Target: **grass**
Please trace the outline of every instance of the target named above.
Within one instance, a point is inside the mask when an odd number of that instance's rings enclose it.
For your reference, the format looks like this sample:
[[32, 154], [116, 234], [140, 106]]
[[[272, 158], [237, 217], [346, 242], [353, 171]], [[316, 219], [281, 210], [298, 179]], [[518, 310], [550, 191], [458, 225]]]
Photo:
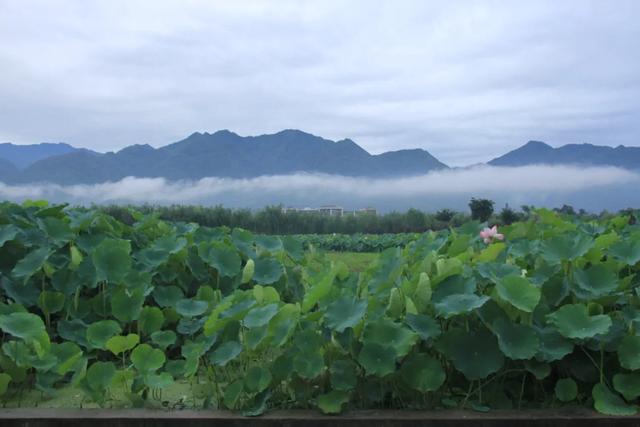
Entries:
[[348, 266], [351, 271], [357, 272], [361, 272], [365, 270], [374, 262], [378, 259], [379, 255], [378, 253], [372, 253], [366, 252], [362, 253], [350, 252], [327, 252], [326, 254], [328, 259], [332, 261], [342, 261]]

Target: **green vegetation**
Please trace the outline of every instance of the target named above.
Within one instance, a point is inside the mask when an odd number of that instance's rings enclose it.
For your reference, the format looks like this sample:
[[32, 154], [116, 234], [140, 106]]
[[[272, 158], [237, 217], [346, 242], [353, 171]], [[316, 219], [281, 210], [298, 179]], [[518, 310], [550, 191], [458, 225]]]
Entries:
[[363, 272], [377, 260], [379, 255], [377, 253], [361, 252], [327, 252], [326, 255], [327, 260], [335, 262], [343, 262], [348, 267], [350, 271], [357, 272]]
[[546, 210], [532, 210], [528, 219], [479, 235], [486, 224], [468, 222], [458, 228], [414, 235], [400, 246], [374, 254], [328, 254], [296, 237], [259, 235], [240, 229], [202, 227], [193, 223], [169, 222], [131, 211], [132, 221], [126, 224], [102, 212], [29, 202], [24, 205], [0, 203], [0, 329], [3, 333], [0, 355], [0, 398], [12, 405], [33, 401], [35, 391], [62, 403], [111, 407], [134, 406], [228, 408], [252, 417], [272, 408], [316, 408], [327, 414], [357, 408], [434, 409], [454, 407], [488, 409], [553, 407], [566, 404], [590, 406], [607, 415], [635, 414], [640, 392], [640, 279], [640, 229], [628, 215], [588, 221]]

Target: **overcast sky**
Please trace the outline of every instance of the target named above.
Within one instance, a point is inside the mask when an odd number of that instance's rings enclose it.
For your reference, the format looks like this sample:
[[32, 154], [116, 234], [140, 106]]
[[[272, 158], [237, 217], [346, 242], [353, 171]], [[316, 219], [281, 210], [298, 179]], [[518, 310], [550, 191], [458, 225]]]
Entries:
[[180, 139], [195, 131], [230, 129], [244, 136], [271, 133], [287, 128], [296, 128], [331, 139], [351, 138], [372, 153], [405, 148], [424, 148], [449, 165], [464, 165], [488, 160], [533, 138], [555, 145], [578, 142], [613, 145], [640, 145], [640, 1], [400, 1], [158, 1], [56, 1], [0, 0], [0, 141], [24, 144], [48, 141], [62, 141], [100, 151], [116, 150], [136, 142], [160, 146]]

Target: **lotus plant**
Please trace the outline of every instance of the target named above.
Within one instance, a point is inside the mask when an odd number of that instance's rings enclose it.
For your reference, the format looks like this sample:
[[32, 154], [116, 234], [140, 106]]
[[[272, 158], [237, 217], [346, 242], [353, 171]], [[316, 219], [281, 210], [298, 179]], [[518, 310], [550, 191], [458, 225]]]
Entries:
[[490, 228], [488, 227], [484, 228], [480, 233], [480, 237], [483, 238], [485, 244], [489, 244], [490, 243], [494, 240], [504, 240], [504, 235], [499, 233], [498, 232], [497, 226], [494, 225], [494, 226]]

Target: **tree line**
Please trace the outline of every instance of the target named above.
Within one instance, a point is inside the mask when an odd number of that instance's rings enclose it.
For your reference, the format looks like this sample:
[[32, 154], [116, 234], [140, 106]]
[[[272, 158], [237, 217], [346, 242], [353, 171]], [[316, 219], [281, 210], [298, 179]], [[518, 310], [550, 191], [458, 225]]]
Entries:
[[[276, 205], [256, 210], [248, 209], [228, 208], [220, 205], [214, 206], [184, 205], [143, 205], [133, 206], [111, 205], [94, 207], [126, 223], [132, 224], [135, 220], [131, 212], [136, 211], [145, 214], [154, 214], [163, 220], [172, 221], [193, 222], [210, 227], [226, 226], [232, 228], [239, 227], [259, 233], [272, 234], [328, 234], [332, 233], [351, 234], [359, 233], [372, 234], [421, 232], [459, 226], [471, 220], [503, 225], [526, 219], [531, 213], [533, 206], [521, 206], [518, 211], [506, 205], [499, 212], [495, 212], [493, 200], [473, 198], [469, 203], [469, 212], [462, 212], [444, 208], [434, 213], [413, 209], [402, 212], [395, 211], [382, 214], [369, 214], [334, 216], [313, 212], [284, 212], [282, 206]], [[596, 215], [565, 205], [554, 210], [564, 214], [595, 218], [605, 216], [607, 212]]]

